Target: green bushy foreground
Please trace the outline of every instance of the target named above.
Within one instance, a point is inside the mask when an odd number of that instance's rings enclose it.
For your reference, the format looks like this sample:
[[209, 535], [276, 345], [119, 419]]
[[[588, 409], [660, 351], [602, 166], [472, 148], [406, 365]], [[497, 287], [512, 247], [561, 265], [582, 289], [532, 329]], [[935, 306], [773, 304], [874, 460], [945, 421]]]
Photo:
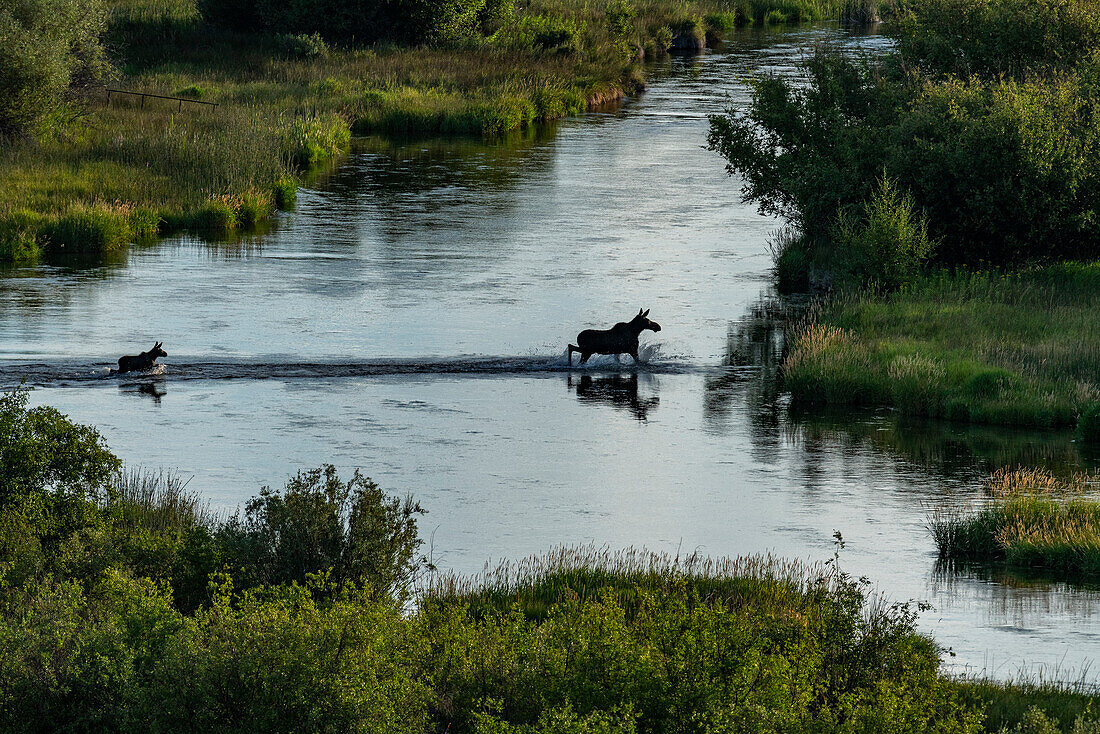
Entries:
[[1095, 477], [1090, 475], [1062, 481], [1042, 472], [1015, 471], [996, 473], [988, 484], [990, 499], [974, 510], [939, 512], [931, 521], [930, 528], [942, 558], [950, 560], [1002, 561], [1015, 568], [1039, 568], [1070, 576], [1095, 576], [1100, 574], [1100, 504], [1095, 495]]
[[[0, 727], [5, 731], [222, 731], [509, 732], [977, 732], [994, 701], [1044, 701], [949, 679], [939, 672], [940, 649], [916, 630], [909, 606], [884, 604], [830, 563], [818, 567], [761, 556], [724, 561], [566, 548], [473, 578], [428, 576], [416, 531], [417, 504], [388, 497], [360, 474], [343, 482], [330, 467], [298, 475], [281, 491], [265, 490], [231, 520], [216, 518], [169, 477], [118, 473], [119, 465], [94, 430], [73, 424], [49, 408], [27, 409], [25, 393], [0, 397]], [[1055, 713], [1085, 711], [1084, 696], [1065, 697]], [[1012, 725], [1027, 717], [1004, 704], [999, 721]]]
[[967, 422], [1040, 427], [1079, 426], [1081, 440], [1089, 445], [1093, 420], [1087, 417], [1100, 401], [1100, 319], [1100, 264], [1067, 264], [1007, 273], [965, 273], [928, 275], [893, 293], [878, 295], [859, 294], [835, 298], [820, 308], [809, 324], [796, 331], [784, 369], [784, 381], [796, 404], [891, 405], [904, 414]]

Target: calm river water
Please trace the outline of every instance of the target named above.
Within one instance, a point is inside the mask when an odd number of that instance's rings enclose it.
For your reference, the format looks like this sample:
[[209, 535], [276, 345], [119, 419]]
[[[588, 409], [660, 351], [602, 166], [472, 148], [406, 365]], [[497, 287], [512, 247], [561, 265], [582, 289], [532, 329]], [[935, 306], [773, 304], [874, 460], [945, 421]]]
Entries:
[[[346, 472], [359, 466], [391, 493], [413, 493], [430, 513], [421, 522], [438, 566], [476, 573], [488, 559], [517, 558], [560, 544], [590, 543], [722, 555], [763, 552], [822, 561], [832, 555], [834, 530], [847, 541], [840, 562], [894, 599], [930, 602], [920, 624], [956, 653], [953, 669], [1005, 678], [1024, 671], [1075, 680], [1100, 654], [1100, 591], [981, 572], [938, 571], [926, 517], [944, 503], [973, 501], [989, 468], [1020, 462], [1071, 466], [1079, 462], [1068, 437], [897, 424], [888, 414], [806, 420], [790, 417], [765, 368], [741, 366], [766, 353], [757, 319], [767, 300], [768, 237], [778, 224], [738, 201], [738, 183], [726, 177], [721, 159], [703, 149], [708, 114], [747, 102], [746, 75], [761, 71], [792, 75], [805, 48], [824, 39], [873, 50], [885, 41], [820, 29], [738, 33], [723, 50], [661, 64], [647, 93], [613, 112], [565, 121], [550, 132], [496, 145], [455, 141], [391, 145], [366, 140], [263, 235], [227, 245], [182, 238], [132, 250], [106, 265], [81, 269], [47, 266], [5, 272], [0, 284], [0, 384], [33, 384], [33, 399], [96, 426], [127, 463], [176, 470], [219, 509], [231, 511], [265, 485], [281, 485], [292, 472], [331, 461]], [[627, 320], [643, 306], [664, 330], [648, 337], [644, 366], [637, 370], [605, 359], [586, 371], [568, 371], [563, 350], [580, 329]], [[118, 355], [150, 347], [160, 339], [169, 353], [161, 376], [120, 380], [105, 374]]]

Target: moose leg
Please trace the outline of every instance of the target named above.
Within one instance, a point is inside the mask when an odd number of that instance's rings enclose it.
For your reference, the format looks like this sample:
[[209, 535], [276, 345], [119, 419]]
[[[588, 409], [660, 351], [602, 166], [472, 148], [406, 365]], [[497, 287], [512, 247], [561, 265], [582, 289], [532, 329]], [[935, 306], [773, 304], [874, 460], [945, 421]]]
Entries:
[[639, 360], [637, 350], [636, 350], [629, 352], [630, 356], [632, 357], [635, 364], [635, 365], [639, 364]]
[[591, 355], [591, 353], [582, 351], [580, 360], [579, 365], [583, 365], [588, 359]]

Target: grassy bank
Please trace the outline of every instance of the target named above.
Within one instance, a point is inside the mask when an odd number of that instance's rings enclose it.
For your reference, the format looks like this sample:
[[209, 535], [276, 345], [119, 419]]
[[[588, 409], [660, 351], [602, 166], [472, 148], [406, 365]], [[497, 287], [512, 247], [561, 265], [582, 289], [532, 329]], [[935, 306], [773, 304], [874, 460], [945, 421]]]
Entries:
[[889, 405], [903, 414], [934, 417], [966, 422], [1038, 427], [1079, 426], [1081, 437], [1091, 441], [1092, 411], [1100, 400], [1100, 330], [1100, 263], [1055, 265], [1008, 274], [963, 272], [925, 276], [897, 292], [880, 296], [866, 293], [837, 297], [824, 305], [808, 325], [796, 331], [784, 371], [784, 380], [796, 404]]
[[127, 243], [181, 230], [221, 234], [250, 224], [293, 202], [295, 187], [311, 166], [325, 163], [345, 149], [350, 134], [381, 134], [398, 137], [448, 135], [494, 136], [587, 111], [637, 92], [644, 84], [641, 61], [676, 49], [699, 49], [736, 26], [756, 22], [794, 22], [836, 15], [834, 0], [704, 0], [593, 4], [567, 0], [535, 0], [505, 13], [498, 29], [488, 36], [414, 47], [383, 43], [367, 47], [328, 44], [319, 36], [236, 31], [206, 23], [193, 0], [115, 0], [110, 6], [103, 43], [116, 72], [105, 86], [216, 103], [216, 108], [113, 95], [109, 106], [102, 88], [82, 89], [63, 111], [48, 117], [32, 135], [0, 140], [0, 173], [6, 185], [0, 195], [0, 261], [27, 261], [44, 253], [109, 251]]
[[950, 560], [970, 560], [1004, 562], [1010, 567], [1025, 569], [1041, 569], [1067, 576], [1095, 576], [1100, 574], [1100, 502], [1096, 498], [1096, 478], [1090, 474], [1062, 480], [1044, 472], [1015, 471], [995, 473], [987, 486], [990, 497], [982, 506], [970, 511], [946, 511], [938, 513], [929, 524], [941, 557]]

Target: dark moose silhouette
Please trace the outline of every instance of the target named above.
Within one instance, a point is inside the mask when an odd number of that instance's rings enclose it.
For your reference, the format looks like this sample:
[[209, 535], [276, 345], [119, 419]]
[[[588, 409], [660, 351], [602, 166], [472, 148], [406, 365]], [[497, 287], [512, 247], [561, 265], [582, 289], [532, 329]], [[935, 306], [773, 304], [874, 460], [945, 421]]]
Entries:
[[157, 341], [153, 348], [138, 355], [129, 355], [123, 356], [118, 359], [118, 373], [125, 373], [135, 371], [146, 371], [152, 368], [157, 358], [167, 356], [167, 354], [161, 347], [161, 342]]
[[617, 323], [612, 328], [604, 330], [591, 329], [580, 332], [577, 337], [577, 345], [568, 344], [568, 358], [571, 365], [573, 352], [580, 352], [581, 356], [579, 364], [583, 365], [592, 354], [630, 354], [636, 363], [638, 362], [638, 338], [641, 331], [648, 329], [658, 333], [661, 329], [660, 325], [647, 318], [649, 311], [640, 309], [638, 313], [631, 321]]

